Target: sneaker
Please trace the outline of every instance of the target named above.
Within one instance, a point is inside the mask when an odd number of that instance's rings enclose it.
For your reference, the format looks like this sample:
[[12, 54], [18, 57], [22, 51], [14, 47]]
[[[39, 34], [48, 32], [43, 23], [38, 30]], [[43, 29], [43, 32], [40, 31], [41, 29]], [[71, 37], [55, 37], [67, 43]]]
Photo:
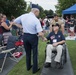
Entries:
[[39, 67], [36, 71], [33, 71], [33, 74], [37, 73], [40, 69]]
[[51, 63], [46, 63], [45, 62], [44, 67], [47, 68], [51, 67]]
[[60, 67], [61, 67], [59, 62], [56, 62], [56, 64], [55, 68], [60, 69]]

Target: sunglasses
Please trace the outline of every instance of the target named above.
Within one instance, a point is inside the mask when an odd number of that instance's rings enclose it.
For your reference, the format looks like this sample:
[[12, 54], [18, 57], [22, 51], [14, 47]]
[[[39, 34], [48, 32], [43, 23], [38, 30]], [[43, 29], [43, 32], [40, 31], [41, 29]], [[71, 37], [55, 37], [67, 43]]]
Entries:
[[57, 25], [52, 25], [52, 27], [56, 26]]
[[59, 25], [57, 23], [56, 25], [52, 25], [52, 27], [56, 26], [54, 27], [58, 26], [59, 28]]

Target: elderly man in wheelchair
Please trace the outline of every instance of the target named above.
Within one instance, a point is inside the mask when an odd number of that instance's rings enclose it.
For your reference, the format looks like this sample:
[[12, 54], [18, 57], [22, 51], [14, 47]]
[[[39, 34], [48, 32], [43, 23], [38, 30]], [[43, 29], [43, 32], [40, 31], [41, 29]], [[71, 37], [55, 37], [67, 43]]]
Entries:
[[59, 29], [59, 24], [55, 24], [57, 25], [52, 25], [53, 31], [49, 34], [45, 40], [46, 42], [46, 40], [50, 40], [50, 42], [51, 43], [47, 44], [46, 51], [46, 58], [45, 62], [44, 67], [47, 68], [51, 67], [52, 57], [52, 51], [56, 50], [57, 53], [55, 58], [54, 61], [56, 62], [56, 66], [54, 67], [59, 68], [60, 68], [60, 63], [62, 54], [63, 46], [64, 42], [65, 44], [65, 38], [61, 31]]

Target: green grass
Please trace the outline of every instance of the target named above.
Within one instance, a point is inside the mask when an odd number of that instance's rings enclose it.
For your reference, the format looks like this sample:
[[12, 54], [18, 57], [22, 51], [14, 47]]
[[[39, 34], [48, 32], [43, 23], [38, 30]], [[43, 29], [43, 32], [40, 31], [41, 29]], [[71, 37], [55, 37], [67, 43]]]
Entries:
[[70, 56], [73, 68], [74, 72], [74, 75], [76, 75], [76, 41], [75, 40], [73, 41], [67, 41], [67, 44]]
[[[14, 67], [9, 73], [8, 75], [33, 75], [32, 73], [32, 70], [29, 71], [29, 73], [26, 69], [25, 61], [25, 57], [23, 57], [23, 59], [16, 65]], [[76, 41], [66, 41], [68, 48], [71, 59], [74, 71], [75, 75], [76, 75]], [[44, 63], [45, 57], [45, 49], [46, 43], [41, 41], [39, 41], [39, 68], [40, 66], [42, 70], [42, 68]], [[41, 71], [41, 69], [38, 73], [34, 74], [35, 75], [40, 75]]]
[[[29, 71], [26, 70], [26, 65], [25, 61], [26, 63], [25, 58], [24, 56], [23, 59], [21, 59], [19, 63], [16, 65], [14, 67], [8, 74], [9, 75], [33, 75], [32, 73], [32, 69]], [[38, 73], [34, 74], [35, 75], [40, 75], [42, 68], [44, 63], [45, 57], [45, 49], [46, 43], [45, 43], [41, 41], [39, 41], [39, 66], [41, 69]]]

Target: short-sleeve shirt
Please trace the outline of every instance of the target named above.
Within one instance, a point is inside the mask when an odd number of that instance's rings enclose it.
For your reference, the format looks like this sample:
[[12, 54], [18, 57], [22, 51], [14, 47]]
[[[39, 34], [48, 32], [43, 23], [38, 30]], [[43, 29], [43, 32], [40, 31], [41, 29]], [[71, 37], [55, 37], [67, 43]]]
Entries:
[[56, 25], [56, 23], [58, 23], [60, 25], [64, 24], [62, 20], [58, 19], [58, 21], [57, 22], [53, 19], [54, 20], [51, 20], [50, 24], [52, 25]]
[[43, 31], [43, 30], [40, 23], [39, 19], [33, 14], [35, 13], [29, 12], [31, 13], [24, 14], [14, 20], [15, 23], [22, 24], [23, 28], [23, 32], [26, 33], [32, 34], [36, 34], [42, 31]]
[[58, 31], [58, 32], [56, 35], [53, 30], [47, 37], [48, 40], [50, 40], [50, 44], [51, 44], [62, 41], [63, 40], [65, 40], [65, 38], [61, 31]]
[[3, 34], [5, 32], [10, 32], [10, 30], [5, 29], [1, 24], [3, 23], [0, 23], [0, 34]]
[[74, 21], [74, 19], [70, 20], [71, 23], [73, 23], [73, 24], [70, 24], [70, 27], [74, 27]]

